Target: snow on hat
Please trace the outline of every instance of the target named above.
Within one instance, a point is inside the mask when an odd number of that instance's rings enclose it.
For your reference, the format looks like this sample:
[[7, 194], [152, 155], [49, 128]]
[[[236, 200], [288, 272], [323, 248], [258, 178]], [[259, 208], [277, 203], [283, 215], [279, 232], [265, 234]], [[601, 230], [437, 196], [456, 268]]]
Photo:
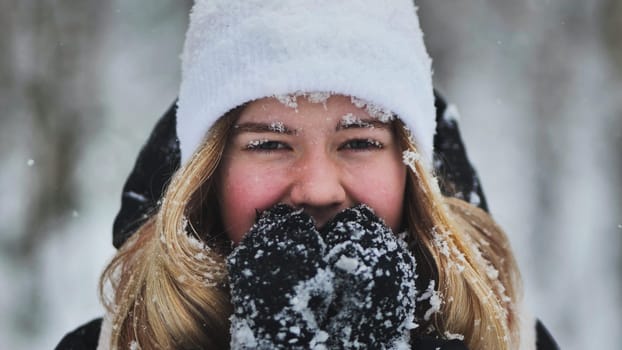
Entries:
[[232, 109], [247, 102], [265, 97], [300, 92], [328, 92], [351, 96], [370, 102], [399, 116], [410, 130], [425, 162], [431, 164], [435, 126], [435, 114], [431, 67], [431, 60], [426, 51], [413, 0], [196, 0], [190, 16], [190, 22], [182, 55], [182, 75], [177, 114], [177, 128], [183, 165], [192, 156], [215, 121]]

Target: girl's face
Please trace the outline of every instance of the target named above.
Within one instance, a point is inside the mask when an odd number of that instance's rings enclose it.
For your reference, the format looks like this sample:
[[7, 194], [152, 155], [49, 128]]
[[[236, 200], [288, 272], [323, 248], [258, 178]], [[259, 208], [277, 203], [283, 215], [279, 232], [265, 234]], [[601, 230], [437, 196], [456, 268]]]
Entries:
[[223, 223], [229, 237], [234, 243], [238, 243], [254, 223], [258, 212], [280, 203], [303, 209], [315, 220], [317, 227], [321, 227], [337, 213], [346, 208], [362, 203], [368, 205], [395, 231], [400, 229], [407, 168], [402, 162], [402, 154], [390, 123], [384, 123], [372, 117], [365, 110], [354, 106], [348, 96], [332, 96], [324, 103], [312, 103], [302, 96], [297, 98], [297, 108], [288, 107], [275, 98], [264, 98], [250, 103], [241, 113], [225, 150], [219, 170], [219, 201]]

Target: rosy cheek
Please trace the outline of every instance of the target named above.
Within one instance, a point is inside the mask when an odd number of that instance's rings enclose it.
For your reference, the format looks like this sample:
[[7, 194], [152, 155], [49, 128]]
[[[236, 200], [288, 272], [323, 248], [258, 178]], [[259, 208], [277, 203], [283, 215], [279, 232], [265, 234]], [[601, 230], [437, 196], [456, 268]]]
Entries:
[[[376, 214], [383, 218], [387, 224], [395, 231], [400, 229], [402, 225], [402, 219], [403, 202], [405, 187], [405, 171], [400, 167], [393, 167], [387, 166], [382, 168], [384, 171], [372, 171], [367, 173], [365, 178], [361, 179], [358, 187], [359, 201], [370, 205], [376, 212]], [[374, 188], [373, 192], [367, 189]]]
[[275, 176], [269, 172], [264, 172], [259, 169], [242, 169], [238, 168], [227, 173], [236, 175], [226, 178], [224, 189], [221, 200], [224, 224], [228, 235], [233, 242], [238, 243], [253, 224], [256, 218], [256, 212], [264, 210], [278, 203], [282, 197], [282, 193], [286, 187], [281, 177]]

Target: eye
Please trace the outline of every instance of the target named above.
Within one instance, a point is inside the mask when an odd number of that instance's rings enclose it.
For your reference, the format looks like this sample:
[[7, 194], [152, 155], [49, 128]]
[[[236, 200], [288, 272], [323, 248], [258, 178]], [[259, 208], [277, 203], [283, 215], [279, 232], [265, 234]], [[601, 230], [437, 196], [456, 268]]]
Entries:
[[263, 139], [265, 140], [255, 140], [251, 141], [246, 145], [245, 149], [253, 151], [270, 151], [287, 150], [292, 149], [288, 145], [282, 142], [278, 141]]
[[376, 140], [370, 139], [352, 139], [344, 143], [340, 148], [342, 150], [352, 150], [357, 151], [374, 150], [378, 150], [384, 147], [382, 143]]

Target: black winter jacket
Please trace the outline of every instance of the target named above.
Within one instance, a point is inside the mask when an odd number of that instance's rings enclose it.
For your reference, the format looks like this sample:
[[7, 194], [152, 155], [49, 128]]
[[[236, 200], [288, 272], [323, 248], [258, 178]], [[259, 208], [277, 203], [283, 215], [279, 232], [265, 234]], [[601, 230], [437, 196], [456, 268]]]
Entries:
[[[176, 117], [176, 104], [174, 103], [155, 126], [149, 138], [138, 155], [135, 165], [124, 186], [122, 196], [122, 204], [113, 225], [113, 245], [118, 249], [131, 235], [158, 208], [159, 202], [172, 175], [180, 166], [180, 151], [175, 129]], [[434, 143], [434, 167], [439, 179], [439, 184], [444, 195], [456, 197], [478, 206], [482, 209], [488, 211], [486, 199], [477, 174], [469, 160], [459, 130], [457, 120], [440, 94], [436, 93], [437, 127]], [[96, 350], [103, 319], [97, 318], [67, 334], [56, 347], [57, 350]], [[414, 348], [421, 350], [463, 350], [467, 349], [464, 343], [459, 340], [448, 340], [432, 337], [421, 337], [414, 340]], [[549, 333], [540, 321], [535, 321], [536, 350], [554, 350], [559, 348]]]

